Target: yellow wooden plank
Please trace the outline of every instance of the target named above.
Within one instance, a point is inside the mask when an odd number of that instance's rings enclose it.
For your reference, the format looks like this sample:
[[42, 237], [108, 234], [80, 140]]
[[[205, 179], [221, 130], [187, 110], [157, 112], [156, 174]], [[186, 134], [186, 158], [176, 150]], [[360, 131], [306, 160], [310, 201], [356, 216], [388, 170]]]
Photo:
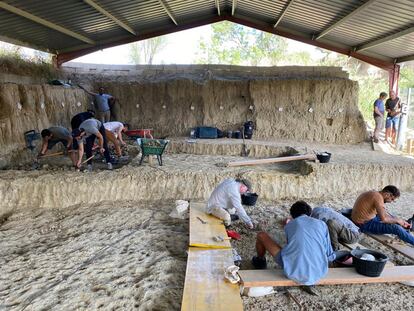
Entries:
[[189, 247], [188, 254], [186, 274], [181, 311], [226, 311], [230, 310], [234, 311], [243, 310], [243, 307], [238, 285], [227, 282], [224, 278], [224, 269], [233, 264], [232, 249], [213, 249], [193, 248]]
[[[330, 268], [327, 276], [320, 280], [316, 285], [327, 285], [350, 284], [377, 283], [397, 282], [414, 280], [414, 266], [386, 266], [379, 277], [369, 277], [358, 274], [354, 268]], [[243, 270], [239, 271], [239, 274], [245, 287], [276, 286], [298, 286], [300, 285], [289, 279], [283, 274], [283, 270], [279, 269], [277, 270]]]
[[[206, 203], [194, 202], [190, 202], [190, 241], [189, 245], [194, 247], [213, 248], [231, 248], [230, 240], [218, 241], [214, 241], [213, 239], [216, 235], [224, 238], [228, 237], [224, 226], [223, 221], [213, 216], [209, 215], [204, 212]], [[203, 224], [202, 221], [206, 222], [208, 223]]]
[[366, 234], [371, 237], [377, 241], [387, 246], [403, 255], [408, 258], [414, 261], [414, 247], [392, 236], [384, 235], [382, 235]]

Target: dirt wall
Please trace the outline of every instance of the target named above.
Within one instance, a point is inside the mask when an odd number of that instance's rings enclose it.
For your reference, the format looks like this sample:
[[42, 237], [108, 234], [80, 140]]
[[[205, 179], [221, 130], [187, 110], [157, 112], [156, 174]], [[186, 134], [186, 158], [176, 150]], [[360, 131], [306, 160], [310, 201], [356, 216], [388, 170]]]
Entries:
[[[254, 138], [269, 139], [289, 139], [340, 144], [355, 143], [363, 141], [366, 135], [363, 119], [357, 107], [358, 84], [345, 78], [338, 78], [336, 71], [331, 68], [296, 69], [288, 76], [278, 71], [271, 76], [258, 77], [257, 68], [250, 79], [246, 70], [240, 75], [236, 69], [233, 73], [226, 67], [226, 75], [219, 76], [208, 70], [203, 74], [185, 72], [185, 77], [174, 73], [155, 70], [152, 76], [145, 70], [146, 78], [128, 77], [128, 81], [118, 81], [116, 77], [106, 76], [98, 78], [89, 74], [73, 76], [73, 82], [80, 82], [93, 91], [99, 86], [103, 85], [107, 92], [118, 98], [116, 106], [116, 119], [129, 123], [135, 128], [153, 128], [156, 136], [187, 136], [191, 128], [202, 125], [218, 127], [223, 130], [238, 130], [246, 120], [253, 120], [256, 125]], [[13, 158], [17, 160], [25, 154], [24, 132], [33, 129], [40, 131], [44, 128], [53, 125], [69, 126], [70, 119], [75, 114], [86, 109], [93, 99], [77, 87], [67, 88], [42, 84], [28, 84], [26, 80], [24, 84], [12, 83], [0, 83], [0, 168]], [[312, 72], [311, 78], [299, 78], [303, 72]], [[334, 72], [329, 79], [330, 71]]]

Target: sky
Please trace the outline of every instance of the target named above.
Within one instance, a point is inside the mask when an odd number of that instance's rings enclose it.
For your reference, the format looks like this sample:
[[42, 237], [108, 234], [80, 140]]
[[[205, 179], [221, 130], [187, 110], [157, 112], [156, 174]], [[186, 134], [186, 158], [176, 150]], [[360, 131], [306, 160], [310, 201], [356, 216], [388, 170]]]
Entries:
[[[209, 38], [211, 31], [211, 25], [208, 25], [166, 35], [168, 44], [154, 59], [153, 64], [191, 64], [196, 62], [199, 41], [203, 38]], [[129, 44], [122, 45], [98, 51], [73, 60], [75, 62], [103, 64], [132, 64], [129, 56], [130, 50]], [[314, 59], [319, 57], [321, 53], [316, 50], [315, 47], [299, 42], [293, 40], [287, 39], [288, 43], [288, 52], [308, 51]], [[34, 54], [34, 50], [27, 48], [22, 48], [24, 55], [31, 56]], [[12, 49], [14, 45], [0, 42], [0, 48]]]
[[[201, 38], [209, 38], [211, 26], [209, 25], [191, 29], [167, 35], [168, 44], [164, 50], [154, 59], [154, 64], [193, 64], [197, 56], [198, 44]], [[129, 44], [119, 46], [102, 50], [73, 60], [71, 61], [86, 63], [109, 64], [131, 64], [129, 57]], [[289, 52], [302, 50], [310, 52], [312, 56], [317, 56], [319, 54], [313, 46], [291, 40], [288, 40], [289, 44], [288, 49]], [[115, 54], [117, 58], [113, 58]]]

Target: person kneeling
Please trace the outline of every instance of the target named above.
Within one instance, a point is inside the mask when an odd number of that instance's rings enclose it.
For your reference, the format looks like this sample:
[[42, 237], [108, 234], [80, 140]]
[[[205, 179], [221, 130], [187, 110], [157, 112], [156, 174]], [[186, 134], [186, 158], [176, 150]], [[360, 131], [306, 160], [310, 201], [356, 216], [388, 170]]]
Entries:
[[260, 232], [257, 234], [256, 245], [257, 256], [253, 257], [252, 262], [255, 267], [259, 269], [265, 269], [267, 266], [265, 256], [267, 250], [274, 259], [283, 269], [286, 277], [302, 285], [314, 285], [323, 277], [328, 273], [328, 262], [335, 261], [335, 254], [332, 248], [330, 240], [327, 226], [323, 221], [316, 219], [310, 217], [312, 209], [305, 201], [298, 201], [290, 207], [290, 213], [293, 219], [285, 227], [285, 233], [288, 241], [286, 246], [282, 248], [265, 232]]
[[251, 218], [247, 214], [244, 209], [241, 202], [241, 194], [251, 190], [251, 183], [245, 179], [237, 179], [227, 178], [215, 188], [209, 199], [205, 210], [207, 214], [211, 214], [220, 219], [224, 220], [224, 225], [229, 226], [232, 220], [236, 220], [239, 216], [245, 223], [250, 230], [254, 228]]

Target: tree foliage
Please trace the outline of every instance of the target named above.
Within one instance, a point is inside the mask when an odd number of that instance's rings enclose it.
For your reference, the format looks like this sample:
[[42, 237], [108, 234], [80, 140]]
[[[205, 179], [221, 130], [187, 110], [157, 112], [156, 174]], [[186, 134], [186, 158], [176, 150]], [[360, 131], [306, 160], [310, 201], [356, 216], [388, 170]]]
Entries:
[[152, 64], [156, 55], [158, 55], [168, 44], [168, 39], [164, 36], [157, 37], [138, 42], [133, 43], [129, 45], [129, 59], [131, 63], [136, 64]]
[[198, 56], [197, 63], [224, 64], [261, 66], [259, 65], [276, 65], [282, 60], [287, 48], [287, 41], [284, 39], [271, 34], [260, 31], [229, 22], [222, 22], [212, 25], [212, 34], [210, 40], [201, 40], [199, 43], [200, 54]]

